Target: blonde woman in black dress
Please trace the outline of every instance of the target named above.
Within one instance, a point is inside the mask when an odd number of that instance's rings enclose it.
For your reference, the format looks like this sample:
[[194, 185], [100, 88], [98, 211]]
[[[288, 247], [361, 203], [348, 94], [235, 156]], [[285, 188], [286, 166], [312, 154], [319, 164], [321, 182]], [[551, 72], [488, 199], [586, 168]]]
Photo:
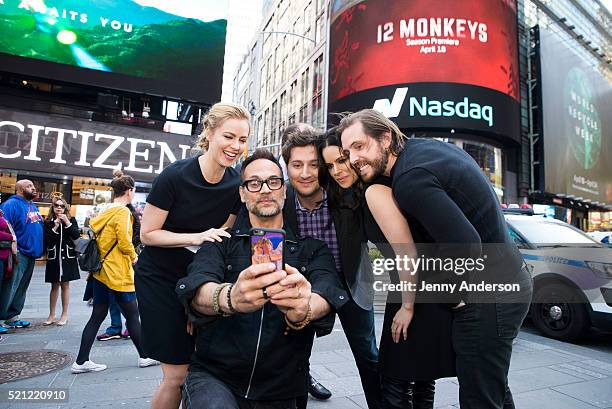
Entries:
[[239, 196], [240, 175], [232, 166], [244, 152], [250, 132], [250, 114], [243, 106], [227, 103], [218, 103], [212, 106], [203, 122], [204, 130], [197, 144], [203, 153], [195, 157], [177, 161], [166, 167], [154, 182], [143, 213], [141, 228], [141, 240], [145, 247], [135, 268], [135, 281], [143, 335], [143, 348], [148, 356], [162, 362], [163, 379], [153, 398], [152, 409], [178, 408], [180, 400], [180, 387], [186, 377], [191, 355], [194, 350], [194, 337], [187, 332], [187, 316], [175, 293], [176, 282], [186, 275], [186, 271], [198, 247], [205, 241], [221, 241], [221, 237], [230, 235], [223, 227], [232, 227], [241, 203]]

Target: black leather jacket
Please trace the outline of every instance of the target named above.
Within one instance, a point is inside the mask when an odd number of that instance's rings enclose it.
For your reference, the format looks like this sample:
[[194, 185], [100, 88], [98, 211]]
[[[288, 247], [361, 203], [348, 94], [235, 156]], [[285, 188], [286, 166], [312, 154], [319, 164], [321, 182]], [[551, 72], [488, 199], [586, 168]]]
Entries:
[[231, 238], [223, 238], [222, 242], [206, 242], [200, 249], [188, 269], [187, 276], [178, 281], [176, 291], [197, 329], [196, 346], [191, 370], [204, 369], [223, 382], [236, 394], [254, 400], [280, 400], [306, 395], [310, 356], [314, 335], [322, 336], [330, 333], [334, 323], [334, 310], [340, 308], [349, 298], [343, 289], [335, 269], [331, 252], [323, 242], [313, 239], [297, 239], [293, 231], [287, 230], [283, 257], [286, 263], [296, 268], [310, 281], [313, 293], [317, 293], [327, 300], [332, 308], [332, 313], [312, 323], [301, 331], [286, 330], [284, 316], [276, 306], [267, 302], [259, 311], [226, 317], [201, 315], [191, 308], [191, 302], [198, 288], [208, 282], [235, 282], [240, 272], [251, 265], [251, 258], [248, 217], [238, 217]]

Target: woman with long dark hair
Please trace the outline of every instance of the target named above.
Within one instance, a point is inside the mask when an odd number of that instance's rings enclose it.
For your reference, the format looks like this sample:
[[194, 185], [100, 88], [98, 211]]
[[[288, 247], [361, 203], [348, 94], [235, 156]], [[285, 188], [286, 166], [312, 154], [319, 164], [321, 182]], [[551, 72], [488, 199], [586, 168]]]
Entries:
[[[68, 310], [70, 295], [69, 282], [80, 278], [80, 274], [73, 241], [79, 238], [79, 229], [76, 219], [71, 216], [69, 205], [59, 192], [51, 196], [52, 204], [47, 217], [43, 226], [44, 240], [44, 247], [47, 253], [47, 263], [45, 269], [45, 282], [51, 283], [50, 300], [50, 313], [43, 325], [51, 325], [55, 323], [60, 326], [66, 325], [68, 317]], [[61, 292], [62, 313], [58, 322], [55, 315], [60, 288]]]
[[205, 241], [221, 241], [222, 236], [230, 236], [223, 228], [232, 226], [241, 203], [239, 196], [240, 175], [232, 166], [244, 152], [250, 132], [250, 115], [244, 107], [229, 103], [217, 103], [211, 107], [203, 122], [203, 131], [199, 138], [197, 145], [203, 152], [198, 156], [175, 162], [164, 169], [154, 182], [143, 213], [141, 228], [141, 239], [145, 247], [136, 266], [136, 286], [145, 342], [144, 347], [148, 355], [162, 362], [163, 379], [153, 398], [152, 408], [177, 408], [180, 401], [180, 388], [186, 377], [191, 355], [194, 350], [194, 338], [188, 331], [187, 316], [175, 292], [177, 281], [184, 276], [197, 248]]
[[[433, 408], [435, 387], [434, 379], [455, 376], [455, 362], [450, 333], [451, 311], [448, 306], [437, 304], [415, 304], [411, 295], [390, 293], [388, 297], [380, 346], [379, 360], [382, 384], [383, 407], [387, 409], [405, 408], [424, 409]], [[397, 254], [416, 256], [414, 241], [407, 220], [394, 202], [388, 178], [380, 178], [363, 188], [364, 226], [367, 238], [378, 247], [385, 258], [394, 260]], [[329, 197], [341, 198], [350, 186], [360, 186], [359, 174], [352, 166], [333, 128], [321, 142], [319, 148], [320, 159], [328, 171], [329, 178], [327, 188]], [[411, 279], [393, 269], [389, 274], [392, 282]]]
[[134, 285], [134, 275], [133, 266], [138, 258], [132, 242], [132, 214], [127, 205], [132, 202], [135, 190], [135, 182], [133, 178], [123, 174], [120, 170], [116, 170], [111, 185], [113, 192], [113, 203], [109, 206], [96, 217], [90, 221], [90, 225], [96, 235], [101, 257], [102, 267], [100, 271], [93, 274], [91, 279], [93, 290], [93, 307], [91, 316], [83, 331], [79, 352], [76, 360], [71, 369], [73, 373], [94, 372], [106, 369], [106, 365], [96, 363], [90, 360], [89, 356], [96, 334], [105, 318], [108, 312], [109, 302], [111, 295], [117, 301], [122, 312], [126, 319], [126, 325], [129, 331], [131, 339], [139, 354], [138, 367], [145, 367], [159, 364], [159, 362], [146, 356], [141, 347], [141, 329]]

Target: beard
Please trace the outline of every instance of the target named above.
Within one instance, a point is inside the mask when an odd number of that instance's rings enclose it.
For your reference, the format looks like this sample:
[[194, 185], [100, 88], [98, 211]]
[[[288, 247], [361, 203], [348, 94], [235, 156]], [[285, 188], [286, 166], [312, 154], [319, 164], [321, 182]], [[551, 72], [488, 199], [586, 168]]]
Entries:
[[271, 217], [275, 216], [281, 213], [282, 209], [282, 205], [278, 201], [271, 199], [274, 203], [274, 206], [270, 207], [259, 207], [259, 201], [251, 202], [247, 202], [246, 205], [248, 211], [258, 217], [264, 218]]
[[369, 165], [373, 172], [372, 175], [366, 176], [360, 174], [360, 176], [364, 182], [370, 182], [382, 175], [385, 171], [389, 161], [389, 157], [390, 153], [389, 150], [385, 150], [379, 145], [379, 156], [373, 160], [361, 160], [357, 167], [357, 171], [361, 167], [365, 165]]
[[28, 200], [29, 201], [34, 199], [36, 195], [33, 193], [28, 191], [24, 191], [23, 194], [24, 199]]

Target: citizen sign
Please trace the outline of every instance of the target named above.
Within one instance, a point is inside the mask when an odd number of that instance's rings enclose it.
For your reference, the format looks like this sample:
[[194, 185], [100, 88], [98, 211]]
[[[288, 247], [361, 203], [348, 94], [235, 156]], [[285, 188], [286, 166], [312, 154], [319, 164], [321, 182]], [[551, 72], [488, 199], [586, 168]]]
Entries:
[[[424, 96], [420, 97], [410, 96], [408, 100], [408, 112], [411, 118], [418, 115], [422, 117], [454, 117], [477, 120], [485, 122], [489, 127], [493, 127], [494, 123], [494, 114], [493, 107], [489, 105], [482, 105], [472, 101], [467, 97], [457, 101], [453, 100], [438, 100]], [[408, 91], [408, 87], [397, 88], [391, 101], [388, 99], [379, 99], [374, 102], [373, 109], [377, 110], [387, 117], [392, 118], [398, 117], [404, 105]]]
[[[111, 169], [122, 169], [140, 180], [151, 180], [169, 164], [179, 159], [183, 159], [189, 156], [191, 148], [191, 138], [147, 129], [76, 120], [0, 110], [0, 167], [7, 168], [38, 170], [43, 169], [60, 173], [109, 177]], [[6, 120], [7, 115], [12, 118]]]

